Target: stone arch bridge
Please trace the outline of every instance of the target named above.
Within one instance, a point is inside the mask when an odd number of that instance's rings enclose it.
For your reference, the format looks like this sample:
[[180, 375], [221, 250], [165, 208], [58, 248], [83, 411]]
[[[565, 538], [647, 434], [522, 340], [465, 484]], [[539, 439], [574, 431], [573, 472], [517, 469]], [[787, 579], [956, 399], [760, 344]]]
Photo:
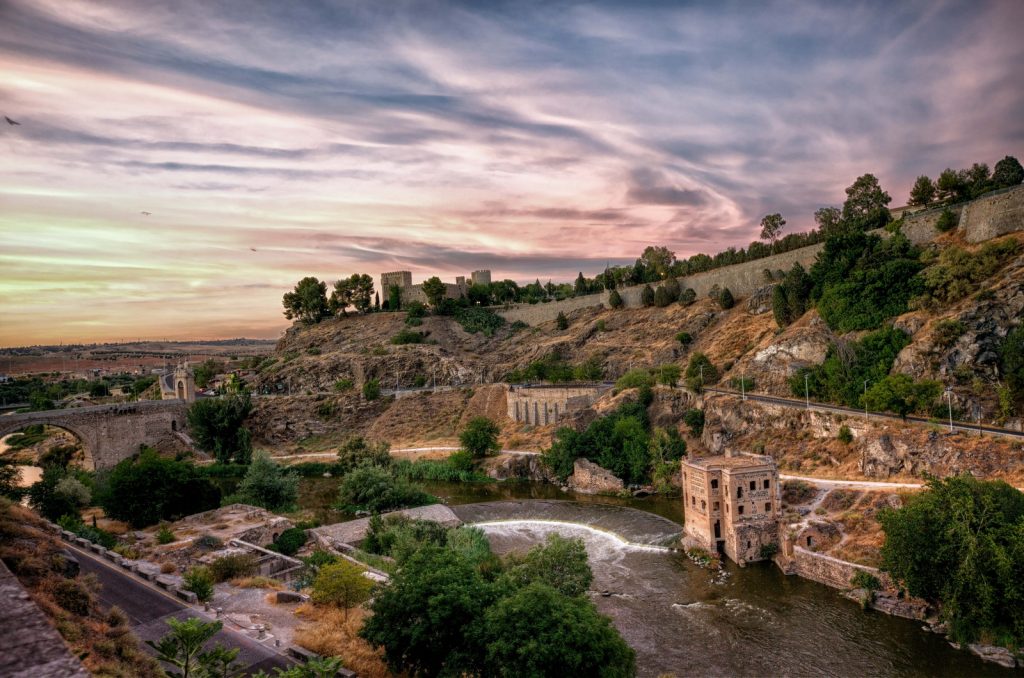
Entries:
[[64, 429], [78, 437], [82, 445], [86, 468], [90, 470], [110, 468], [120, 461], [138, 453], [142, 445], [154, 446], [177, 437], [177, 433], [185, 428], [188, 403], [169, 399], [168, 401], [142, 401], [130, 403], [19, 413], [0, 417], [0, 438], [35, 424], [42, 424]]

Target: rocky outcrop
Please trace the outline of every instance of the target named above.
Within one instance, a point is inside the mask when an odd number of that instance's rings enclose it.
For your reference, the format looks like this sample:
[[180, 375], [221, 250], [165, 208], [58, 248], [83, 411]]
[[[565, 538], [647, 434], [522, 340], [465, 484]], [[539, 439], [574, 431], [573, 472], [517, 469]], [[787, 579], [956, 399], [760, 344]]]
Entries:
[[537, 454], [503, 454], [485, 461], [483, 470], [489, 477], [500, 481], [514, 479], [540, 481], [552, 481], [554, 477], [543, 462], [541, 455]]
[[574, 471], [568, 480], [569, 487], [577, 492], [585, 494], [595, 494], [618, 493], [624, 489], [623, 481], [604, 468], [586, 459], [577, 459], [574, 465]]
[[753, 315], [757, 315], [772, 311], [773, 294], [776, 284], [770, 284], [757, 289], [748, 299], [746, 303], [747, 312]]
[[757, 390], [780, 395], [790, 395], [789, 377], [800, 368], [820, 364], [824, 359], [830, 345], [836, 338], [816, 311], [811, 311], [806, 316], [777, 335], [768, 336], [750, 353], [735, 364], [731, 373], [735, 375], [742, 373], [754, 380]]
[[968, 644], [968, 650], [986, 662], [995, 663], [1006, 668], [1014, 668], [1018, 666], [1018, 661], [1012, 652], [1006, 648], [988, 645], [976, 644]]

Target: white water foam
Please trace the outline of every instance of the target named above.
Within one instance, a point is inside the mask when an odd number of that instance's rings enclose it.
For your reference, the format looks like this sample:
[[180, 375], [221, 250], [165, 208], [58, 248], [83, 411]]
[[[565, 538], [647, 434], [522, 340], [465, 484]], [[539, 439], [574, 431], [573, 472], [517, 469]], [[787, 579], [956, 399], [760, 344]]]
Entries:
[[580, 523], [540, 519], [516, 519], [512, 520], [483, 521], [471, 524], [487, 531], [487, 528], [507, 528], [511, 529], [537, 527], [561, 528], [567, 530], [584, 531], [603, 538], [609, 541], [622, 550], [642, 552], [670, 552], [674, 549], [663, 546], [636, 544], [626, 540], [616, 533]]

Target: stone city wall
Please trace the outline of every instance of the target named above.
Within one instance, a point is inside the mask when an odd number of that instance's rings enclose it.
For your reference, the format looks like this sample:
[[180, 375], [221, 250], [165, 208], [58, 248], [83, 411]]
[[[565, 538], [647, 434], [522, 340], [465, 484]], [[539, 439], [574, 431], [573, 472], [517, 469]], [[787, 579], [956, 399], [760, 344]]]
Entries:
[[[765, 285], [764, 269], [788, 271], [796, 262], [809, 269], [824, 244], [819, 243], [768, 257], [708, 271], [678, 279], [681, 288], [693, 288], [699, 297], [705, 296], [714, 285], [729, 289], [737, 299], [748, 297]], [[953, 205], [948, 208], [960, 217], [958, 227], [963, 231], [968, 242], [976, 243], [1013, 232], [1024, 230], [1024, 185], [986, 195], [965, 205]], [[509, 322], [521, 321], [531, 325], [555, 320], [558, 314], [593, 307], [608, 307], [608, 291], [549, 303], [523, 304], [495, 311]], [[937, 234], [935, 226], [945, 207], [935, 207], [906, 215], [902, 229], [908, 239], [919, 245], [931, 242]], [[640, 307], [643, 284], [619, 289], [625, 307]], [[879, 229], [877, 233], [885, 236], [886, 231]]]

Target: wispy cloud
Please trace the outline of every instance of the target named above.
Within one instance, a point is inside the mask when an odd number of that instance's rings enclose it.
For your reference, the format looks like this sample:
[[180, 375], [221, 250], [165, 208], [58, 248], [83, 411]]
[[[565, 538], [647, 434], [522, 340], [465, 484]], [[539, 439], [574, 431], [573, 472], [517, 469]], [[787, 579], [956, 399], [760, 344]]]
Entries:
[[815, 207], [842, 202], [842, 189], [861, 173], [874, 172], [899, 203], [916, 175], [1024, 153], [1024, 90], [1018, 86], [1024, 4], [1004, 1], [921, 0], [905, 3], [656, 3], [277, 2], [9, 0], [0, 4], [0, 110], [23, 124], [0, 128], [0, 220], [0, 345], [59, 337], [178, 336], [280, 331], [279, 296], [302, 274], [326, 277], [409, 267], [417, 278], [489, 267], [499, 279], [565, 279], [633, 258], [648, 244], [666, 244], [681, 255], [745, 245], [756, 237], [761, 214], [781, 211], [794, 231], [810, 228]]

